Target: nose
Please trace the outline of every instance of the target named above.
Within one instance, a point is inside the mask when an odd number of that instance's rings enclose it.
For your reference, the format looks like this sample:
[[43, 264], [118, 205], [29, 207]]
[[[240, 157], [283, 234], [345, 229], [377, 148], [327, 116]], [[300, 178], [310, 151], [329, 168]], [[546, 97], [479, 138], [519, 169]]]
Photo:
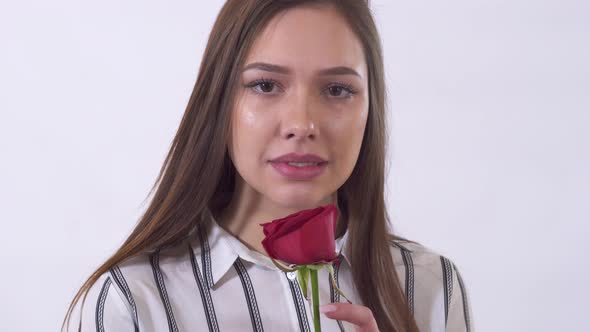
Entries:
[[306, 138], [313, 139], [318, 135], [318, 127], [311, 103], [307, 97], [303, 96], [297, 97], [290, 103], [292, 107], [288, 107], [285, 111], [282, 121], [281, 136], [286, 139], [301, 140]]

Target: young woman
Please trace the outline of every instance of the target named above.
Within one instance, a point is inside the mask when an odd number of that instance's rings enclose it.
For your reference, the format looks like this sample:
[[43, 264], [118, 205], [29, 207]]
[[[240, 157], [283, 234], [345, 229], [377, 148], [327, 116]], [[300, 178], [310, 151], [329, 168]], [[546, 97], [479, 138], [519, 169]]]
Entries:
[[366, 1], [358, 0], [229, 0], [223, 7], [212, 30], [190, 101], [154, 188], [156, 194], [135, 229], [117, 252], [95, 271], [77, 293], [62, 325], [73, 330], [99, 331], [312, 331], [312, 315], [294, 274], [281, 272], [271, 261], [262, 246], [263, 233], [260, 224], [306, 209], [334, 203], [339, 210], [336, 247], [342, 258], [334, 267], [338, 285], [353, 303], [344, 302], [330, 284], [326, 270], [319, 271], [320, 299], [322, 306], [322, 331], [468, 331], [472, 328], [466, 290], [454, 262], [419, 244], [399, 237], [390, 232], [384, 197], [384, 174], [386, 143], [386, 100], [380, 39]]

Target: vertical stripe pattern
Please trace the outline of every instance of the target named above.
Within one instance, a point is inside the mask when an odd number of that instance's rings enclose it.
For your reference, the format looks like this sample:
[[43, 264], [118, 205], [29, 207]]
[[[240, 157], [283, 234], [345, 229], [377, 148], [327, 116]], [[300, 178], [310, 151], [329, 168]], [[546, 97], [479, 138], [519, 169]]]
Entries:
[[165, 311], [169, 327], [169, 331], [173, 332], [177, 332], [178, 328], [175, 320], [171, 305], [169, 301], [168, 294], [166, 290], [165, 283], [160, 269], [159, 262], [159, 252], [150, 255], [150, 261], [155, 282], [157, 286]]
[[406, 274], [405, 275], [405, 281], [406, 297], [409, 309], [412, 315], [414, 315], [414, 266], [412, 258], [410, 252], [407, 250], [403, 249], [401, 251]]
[[392, 240], [392, 244], [400, 249], [405, 269], [405, 290], [408, 307], [413, 316], [415, 311], [414, 296], [415, 275], [414, 268], [414, 263], [411, 254], [411, 250], [400, 244]]
[[468, 300], [465, 287], [461, 276], [457, 268], [454, 263], [452, 265], [457, 275], [458, 282], [460, 287], [461, 295], [462, 293], [463, 307], [464, 315], [467, 332], [471, 332], [471, 325], [469, 313], [469, 307]]
[[443, 277], [444, 301], [445, 323], [445, 326], [448, 320], [448, 315], [450, 304], [452, 293], [452, 288], [453, 284], [452, 275], [451, 264], [449, 260], [443, 256], [440, 256]]
[[139, 331], [137, 308], [127, 283], [123, 275], [118, 266], [115, 266], [110, 269], [111, 275], [114, 281], [117, 285], [123, 292], [127, 300], [131, 307], [133, 314], [134, 326], [134, 330], [137, 332]]
[[[332, 284], [331, 276], [329, 274], [328, 276], [328, 283], [330, 287], [330, 299], [332, 303], [335, 303], [340, 302], [340, 293], [336, 292]], [[342, 254], [340, 254], [339, 257], [338, 263], [334, 262], [332, 263], [334, 271], [334, 278], [336, 282], [337, 287], [340, 288], [340, 286], [338, 276], [339, 269], [341, 265], [344, 258]], [[344, 328], [342, 323], [340, 320], [336, 320], [341, 332], [344, 332]]]
[[206, 283], [201, 273], [192, 248], [189, 243], [188, 249], [194, 276], [201, 295], [203, 306], [205, 313], [208, 326], [210, 331], [214, 332], [218, 332], [219, 330], [218, 324], [211, 296], [209, 287], [207, 287]]
[[95, 317], [96, 323], [96, 330], [99, 332], [104, 332], [104, 307], [108, 292], [109, 288], [111, 284], [111, 278], [107, 277], [101, 289], [96, 307], [96, 313]]
[[[217, 332], [229, 330], [264, 332], [269, 330], [282, 332], [286, 331], [313, 332], [313, 309], [305, 297], [295, 273], [284, 273], [287, 280], [283, 279], [281, 270], [274, 269], [267, 259], [255, 254], [237, 238], [213, 222], [204, 222], [193, 225], [187, 237], [172, 245], [138, 255], [114, 265], [99, 280], [86, 300], [86, 306], [80, 308], [80, 324], [98, 332], [123, 331], [182, 331]], [[402, 285], [400, 296], [406, 297], [403, 312], [412, 313], [418, 326], [428, 331], [443, 331], [453, 328], [468, 332], [474, 331], [474, 320], [469, 301], [469, 290], [451, 259], [416, 242], [392, 237], [388, 245], [394, 260], [394, 272], [398, 277], [399, 285], [389, 285], [398, 291]], [[346, 295], [357, 295], [347, 249], [344, 242], [330, 268], [333, 276], [320, 271], [319, 291], [325, 303], [345, 303], [345, 298], [337, 289], [342, 288]], [[344, 332], [350, 326], [343, 320], [325, 320], [324, 332]], [[286, 304], [285, 308], [276, 308], [278, 302]], [[78, 327], [67, 324], [72, 330]], [[387, 308], [389, 313], [396, 308]]]
[[304, 305], [304, 301], [299, 283], [296, 278], [292, 280], [289, 279], [285, 271], [285, 277], [288, 279], [293, 299], [295, 307], [297, 312], [299, 325], [300, 327], [300, 331], [305, 332], [310, 332], [310, 329], [306, 311]]
[[204, 235], [201, 227], [199, 227], [199, 236], [202, 250], [201, 252], [203, 271], [204, 275], [206, 279], [208, 288], [212, 288], [214, 283], [213, 282], [211, 263], [211, 258], [209, 245], [208, 240]]
[[257, 302], [251, 280], [245, 267], [242, 262], [242, 260], [238, 257], [234, 263], [234, 267], [239, 275], [242, 285], [246, 299], [251, 320], [252, 326], [254, 332], [260, 332], [264, 331], [261, 318], [259, 311]]

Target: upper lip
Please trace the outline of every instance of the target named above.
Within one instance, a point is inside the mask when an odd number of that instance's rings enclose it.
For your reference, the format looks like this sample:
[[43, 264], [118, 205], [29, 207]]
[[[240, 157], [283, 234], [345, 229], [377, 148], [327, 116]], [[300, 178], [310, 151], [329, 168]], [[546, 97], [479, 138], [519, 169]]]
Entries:
[[271, 160], [271, 162], [310, 162], [321, 163], [326, 161], [322, 158], [316, 155], [312, 154], [305, 154], [290, 153], [283, 155]]

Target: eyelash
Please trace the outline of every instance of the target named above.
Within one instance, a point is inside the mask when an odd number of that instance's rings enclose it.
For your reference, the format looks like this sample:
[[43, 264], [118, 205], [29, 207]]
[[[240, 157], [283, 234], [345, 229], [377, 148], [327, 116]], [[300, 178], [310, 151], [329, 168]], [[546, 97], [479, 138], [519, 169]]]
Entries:
[[[341, 87], [350, 94], [345, 97], [333, 97], [339, 99], [347, 99], [353, 96], [357, 93], [356, 89], [352, 86], [343, 82], [336, 81], [331, 83], [324, 91], [330, 88], [335, 87]], [[282, 85], [275, 80], [271, 79], [266, 79], [262, 77], [261, 79], [258, 79], [249, 83], [244, 86], [253, 90], [256, 94], [266, 95], [271, 93], [258, 92], [251, 89], [263, 83], [270, 83], [275, 85], [279, 87]]]

